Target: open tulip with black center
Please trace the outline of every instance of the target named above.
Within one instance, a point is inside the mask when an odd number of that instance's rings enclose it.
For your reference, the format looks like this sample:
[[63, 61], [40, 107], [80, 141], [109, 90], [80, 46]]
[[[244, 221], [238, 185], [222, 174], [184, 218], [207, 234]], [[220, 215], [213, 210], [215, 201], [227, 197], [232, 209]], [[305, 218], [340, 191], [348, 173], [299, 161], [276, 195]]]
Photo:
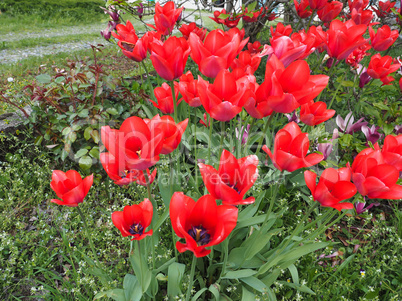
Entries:
[[195, 257], [203, 257], [208, 255], [212, 251], [205, 248], [222, 243], [236, 226], [238, 214], [238, 208], [227, 205], [217, 205], [215, 199], [210, 195], [203, 195], [197, 202], [180, 192], [175, 192], [172, 197], [170, 205], [170, 217], [173, 228], [178, 237], [185, 239], [185, 243], [180, 242], [176, 242], [176, 247], [180, 253], [184, 252], [188, 250], [194, 253]]

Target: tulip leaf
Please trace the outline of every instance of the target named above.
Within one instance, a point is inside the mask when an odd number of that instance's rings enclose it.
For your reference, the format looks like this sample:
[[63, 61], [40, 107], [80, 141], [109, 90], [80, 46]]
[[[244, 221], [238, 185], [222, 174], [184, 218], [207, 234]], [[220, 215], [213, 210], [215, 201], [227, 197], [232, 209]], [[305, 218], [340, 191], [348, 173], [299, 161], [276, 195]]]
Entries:
[[246, 247], [239, 247], [231, 250], [231, 251], [228, 258], [229, 265], [230, 263], [233, 268], [257, 268], [261, 266], [264, 262], [264, 261], [256, 256], [253, 257], [248, 260], [245, 259], [244, 254]]
[[199, 299], [204, 292], [207, 291], [207, 288], [203, 288], [197, 292], [192, 298], [191, 300], [194, 301], [200, 300]]
[[277, 268], [279, 269], [275, 269], [268, 274], [267, 276], [262, 279], [261, 279], [267, 287], [270, 287], [277, 279], [281, 273], [281, 269]]
[[150, 284], [152, 276], [152, 272], [150, 271], [144, 258], [140, 252], [138, 253], [141, 255], [135, 254], [136, 255], [131, 255], [129, 260], [134, 271], [137, 276], [137, 280], [139, 281], [139, 285], [142, 292], [142, 294], [146, 292]]
[[258, 253], [265, 247], [266, 247], [270, 240], [272, 236], [277, 234], [282, 230], [280, 229], [275, 229], [267, 233], [263, 233], [262, 230], [258, 230], [253, 232], [251, 236], [243, 243], [246, 248], [244, 255], [245, 259], [248, 260], [255, 256]]
[[297, 269], [295, 265], [293, 264], [291, 264], [288, 268], [290, 273], [291, 273], [292, 278], [293, 282], [293, 283], [298, 285], [299, 283], [299, 278]]
[[170, 265], [169, 264], [168, 273], [168, 282], [167, 293], [170, 298], [173, 298], [177, 296], [182, 294], [180, 286], [184, 273], [185, 269], [185, 265], [180, 263], [175, 262]]
[[218, 284], [214, 283], [215, 284], [211, 284], [208, 289], [214, 296], [216, 301], [219, 301], [220, 299], [220, 292], [219, 294], [220, 286]]
[[307, 286], [293, 283], [290, 283], [286, 281], [278, 281], [278, 283], [282, 284], [297, 290], [302, 292], [307, 293], [314, 295], [316, 295], [314, 291], [313, 291], [309, 288]]
[[[153, 271], [153, 272], [155, 275], [168, 268], [171, 264], [175, 262], [175, 260], [177, 259], [174, 258], [170, 259], [170, 260], [166, 262], [158, 268], [154, 270]], [[163, 213], [162, 217], [164, 215]]]
[[251, 287], [258, 291], [262, 293], [267, 289], [266, 285], [260, 280], [257, 278], [253, 276], [249, 276], [251, 277], [241, 278], [240, 280]]
[[112, 289], [107, 291], [101, 292], [95, 295], [94, 300], [99, 299], [103, 297], [108, 297], [116, 301], [126, 301], [125, 295], [123, 289]]
[[130, 274], [126, 274], [124, 278], [123, 284], [125, 299], [127, 301], [140, 301], [142, 297], [141, 286], [136, 276]]
[[244, 278], [252, 276], [257, 273], [255, 270], [249, 269], [242, 269], [244, 270], [229, 271], [224, 275], [220, 278], [223, 279], [237, 279]]
[[249, 291], [243, 286], [242, 287], [242, 299], [240, 300], [244, 301], [255, 300], [257, 299], [255, 294], [254, 294]]

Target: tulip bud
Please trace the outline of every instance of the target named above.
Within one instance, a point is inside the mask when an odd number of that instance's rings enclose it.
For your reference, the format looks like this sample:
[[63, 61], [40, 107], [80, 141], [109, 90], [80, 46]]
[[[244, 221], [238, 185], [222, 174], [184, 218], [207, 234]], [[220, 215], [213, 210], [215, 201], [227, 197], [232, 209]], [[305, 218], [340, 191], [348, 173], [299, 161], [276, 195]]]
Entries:
[[367, 73], [368, 72], [363, 72], [360, 77], [359, 86], [361, 88], [362, 88], [367, 84], [370, 82], [371, 78]]

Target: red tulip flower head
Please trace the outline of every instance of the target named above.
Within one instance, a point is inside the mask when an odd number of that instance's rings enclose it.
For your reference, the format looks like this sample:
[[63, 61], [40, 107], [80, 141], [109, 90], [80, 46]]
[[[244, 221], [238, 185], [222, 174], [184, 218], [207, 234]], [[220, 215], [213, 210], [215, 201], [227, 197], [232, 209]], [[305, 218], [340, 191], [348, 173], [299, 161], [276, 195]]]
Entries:
[[207, 29], [197, 27], [195, 22], [193, 22], [189, 24], [183, 24], [179, 30], [182, 34], [185, 39], [188, 40], [189, 37], [191, 32], [195, 33], [199, 37], [201, 41], [204, 41], [206, 35]]
[[144, 199], [144, 201], [139, 204], [135, 204], [130, 206], [125, 206], [123, 211], [116, 211], [112, 213], [112, 221], [115, 226], [119, 229], [123, 237], [131, 236], [134, 237], [130, 240], [141, 240], [147, 236], [153, 235], [153, 230], [146, 231], [146, 229], [151, 223], [153, 214], [153, 210], [152, 203], [148, 199]]
[[200, 72], [204, 75], [211, 78], [215, 78], [221, 70], [228, 69], [235, 58], [247, 43], [248, 38], [242, 41], [241, 33], [236, 31], [231, 31], [225, 32], [219, 29], [217, 29], [210, 32], [203, 43], [201, 39], [195, 34], [191, 32], [188, 42], [191, 48], [191, 56], [194, 61], [199, 67]]
[[[150, 99], [149, 101], [157, 108], [161, 110], [163, 114], [170, 114], [174, 113], [174, 106], [171, 87], [166, 83], [164, 82], [161, 87], [156, 87], [154, 90], [154, 94], [158, 102], [159, 103], [157, 103]], [[177, 106], [181, 101], [183, 99], [178, 99], [178, 95], [179, 91], [175, 86], [175, 98], [177, 102]]]
[[183, 121], [176, 124], [174, 120], [171, 116], [166, 115], [161, 117], [159, 115], [155, 115], [152, 119], [148, 121], [148, 125], [152, 133], [153, 132], [163, 132], [163, 144], [161, 154], [168, 154], [173, 152], [177, 148], [181, 141], [182, 136], [186, 129], [188, 122], [188, 118]]
[[295, 9], [300, 18], [304, 19], [310, 17], [312, 13], [312, 11], [308, 0], [301, 0], [300, 3], [296, 0], [292, 0], [294, 1]]
[[298, 169], [311, 166], [317, 164], [323, 160], [324, 156], [317, 153], [307, 154], [309, 147], [308, 133], [302, 133], [298, 125], [294, 122], [289, 122], [283, 129], [279, 130], [275, 137], [274, 148], [273, 155], [265, 144], [262, 149], [269, 155], [275, 167], [281, 171], [285, 170], [292, 172]]
[[349, 20], [344, 23], [342, 21], [335, 19], [330, 23], [330, 27], [327, 33], [328, 37], [325, 45], [324, 46], [328, 52], [328, 55], [333, 58], [340, 60], [346, 59], [356, 48], [366, 43], [366, 41], [363, 36], [367, 28], [367, 25], [356, 25], [353, 20]]
[[172, 1], [168, 1], [162, 8], [158, 1], [155, 5], [155, 13], [154, 18], [155, 24], [157, 31], [161, 31], [163, 35], [168, 35], [172, 33], [175, 24], [181, 16], [183, 8], [176, 9], [175, 3]]
[[129, 58], [137, 62], [141, 62], [143, 60], [147, 57], [147, 45], [146, 41], [150, 38], [146, 37], [143, 39], [139, 39], [135, 32], [135, 31], [131, 22], [127, 21], [126, 25], [119, 24], [116, 26], [117, 34], [112, 31], [112, 35], [119, 40], [118, 45], [122, 50], [123, 54]]
[[201, 174], [206, 187], [211, 195], [217, 199], [221, 199], [224, 205], [235, 205], [250, 204], [255, 202], [255, 197], [250, 197], [244, 200], [244, 197], [247, 192], [254, 184], [258, 176], [258, 160], [257, 156], [253, 155], [237, 159], [229, 152], [227, 150], [223, 150], [220, 160], [219, 170], [218, 171], [211, 166], [200, 163], [198, 164], [200, 169]]
[[177, 242], [176, 247], [180, 253], [184, 252], [188, 250], [194, 253], [195, 257], [203, 257], [208, 255], [212, 251], [205, 249], [218, 244], [225, 240], [235, 227], [237, 222], [238, 210], [236, 207], [227, 205], [217, 205], [215, 199], [210, 195], [203, 196], [196, 202], [191, 198], [185, 195], [181, 192], [175, 192], [172, 197], [169, 210], [172, 226], [178, 237], [185, 239], [185, 243]]
[[401, 134], [397, 136], [387, 135], [384, 140], [384, 144], [382, 148], [382, 153], [385, 163], [389, 164], [396, 167], [400, 173], [401, 171], [402, 173], [402, 136]]
[[342, 201], [351, 198], [356, 194], [357, 190], [354, 184], [350, 182], [351, 176], [351, 170], [349, 166], [337, 170], [332, 168], [328, 168], [324, 170], [320, 177], [318, 184], [316, 182], [317, 175], [313, 172], [309, 171], [305, 171], [304, 174], [306, 184], [310, 190], [315, 201], [317, 201], [324, 207], [331, 207], [340, 211], [343, 209], [353, 209], [354, 207], [352, 203], [345, 202], [339, 203]]
[[74, 170], [70, 170], [65, 173], [59, 170], [54, 170], [52, 174], [52, 180], [50, 184], [51, 188], [57, 195], [57, 196], [63, 200], [53, 199], [50, 201], [59, 205], [63, 205], [71, 207], [75, 207], [79, 205], [78, 204], [83, 202], [83, 200], [88, 193], [93, 183], [93, 174], [83, 179], [78, 172]]
[[216, 120], [223, 121], [228, 121], [234, 118], [237, 114], [241, 112], [244, 104], [247, 100], [246, 86], [241, 84], [237, 84], [236, 80], [233, 74], [226, 70], [221, 70], [217, 76], [213, 84], [210, 84], [199, 76], [198, 83], [198, 93], [202, 104], [208, 114]]
[[387, 2], [378, 1], [379, 9], [373, 8], [379, 18], [383, 18], [388, 16], [389, 13], [391, 13], [391, 8], [393, 8], [395, 6], [396, 2], [386, 1]]
[[341, 2], [337, 1], [333, 1], [325, 4], [325, 6], [317, 12], [318, 15], [321, 21], [326, 22], [330, 22], [338, 16], [341, 11], [343, 7], [343, 5]]
[[374, 31], [371, 25], [369, 28], [369, 31], [371, 43], [373, 48], [378, 51], [384, 51], [394, 44], [399, 35], [399, 34], [398, 30], [393, 30], [391, 31], [390, 27], [387, 25], [385, 25], [378, 29], [376, 33]]
[[155, 40], [151, 45], [151, 54], [150, 58], [155, 69], [158, 74], [164, 79], [168, 81], [171, 81], [180, 77], [183, 73], [188, 57], [190, 53], [190, 49], [187, 42], [185, 38], [182, 37], [178, 38], [174, 36], [170, 36], [165, 42], [159, 40]]
[[319, 10], [323, 8], [327, 3], [329, 1], [325, 0], [309, 0], [310, 8], [310, 9], [315, 10]]
[[314, 103], [313, 101], [310, 102], [305, 104], [301, 106], [300, 113], [300, 120], [305, 124], [310, 126], [314, 126], [326, 121], [334, 116], [335, 112], [335, 110], [327, 110], [327, 106], [325, 102], [318, 102]]
[[360, 152], [353, 161], [352, 168], [353, 173], [352, 178], [353, 182], [356, 186], [358, 191], [362, 196], [366, 196], [369, 198], [392, 199], [402, 199], [402, 186], [397, 184], [399, 173], [398, 169], [394, 166], [386, 163], [377, 142], [373, 147], [376, 149], [368, 148]]
[[[130, 184], [134, 182], [140, 185], [145, 186], [147, 185], [145, 177], [143, 171], [134, 169], [127, 169], [126, 163], [123, 159], [119, 161], [111, 154], [106, 152], [100, 154], [100, 160], [103, 167], [111, 180], [113, 180], [116, 185], [121, 186], [125, 186]], [[152, 175], [147, 168], [146, 171], [151, 185], [156, 177], [157, 169], [155, 168], [152, 173]]]
[[188, 71], [180, 77], [180, 82], [175, 84], [183, 97], [184, 101], [190, 105], [188, 106], [195, 107], [201, 106], [201, 101], [198, 95], [198, 80], [194, 80], [194, 78], [191, 72], [192, 71]]
[[104, 145], [111, 155], [115, 158], [116, 162], [125, 162], [120, 164], [128, 170], [134, 169], [144, 170], [156, 164], [159, 158], [163, 145], [163, 133], [159, 131], [153, 132], [150, 129], [143, 119], [134, 116], [126, 119], [122, 124], [119, 131], [112, 129], [108, 126], [103, 126], [101, 129], [101, 138]]
[[383, 83], [383, 85], [387, 85], [395, 79], [392, 76], [388, 76], [392, 73], [399, 69], [401, 65], [399, 64], [393, 64], [392, 65], [393, 61], [392, 57], [388, 56], [380, 57], [382, 56], [378, 53], [371, 57], [371, 59], [367, 70], [367, 74], [371, 77], [376, 79], [380, 79]]

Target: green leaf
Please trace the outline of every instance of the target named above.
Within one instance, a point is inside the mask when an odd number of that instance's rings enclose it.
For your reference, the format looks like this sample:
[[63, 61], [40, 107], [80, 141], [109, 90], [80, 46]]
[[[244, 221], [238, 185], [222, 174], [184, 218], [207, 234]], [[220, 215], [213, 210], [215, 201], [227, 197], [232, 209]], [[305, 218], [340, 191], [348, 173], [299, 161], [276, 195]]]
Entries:
[[220, 299], [220, 294], [219, 292], [220, 288], [219, 284], [215, 283], [213, 284], [211, 284], [208, 289], [214, 296], [216, 301], [219, 301]]
[[88, 150], [86, 149], [80, 149], [75, 155], [76, 158], [80, 158], [88, 153]]
[[93, 129], [91, 129], [93, 128], [89, 126], [85, 129], [84, 134], [84, 138], [88, 141], [91, 137], [91, 135], [90, 135]]
[[117, 115], [118, 113], [118, 111], [114, 108], [108, 108], [106, 111], [111, 115]]
[[198, 301], [198, 300], [201, 296], [207, 289], [208, 288], [203, 288], [197, 292], [192, 298], [191, 300], [194, 301]]
[[245, 301], [256, 300], [256, 295], [247, 290], [243, 285], [242, 287], [242, 297], [241, 301]]
[[93, 130], [90, 134], [93, 140], [96, 144], [99, 142], [100, 138], [98, 130]]
[[389, 109], [389, 107], [383, 103], [379, 102], [377, 103], [373, 103], [373, 106], [381, 110], [384, 110], [388, 111]]
[[123, 284], [125, 299], [127, 301], [140, 301], [143, 295], [141, 291], [141, 287], [138, 281], [136, 276], [127, 273], [124, 279]]
[[68, 152], [63, 148], [62, 152], [61, 153], [61, 160], [63, 161], [67, 158], [68, 154]]
[[145, 261], [144, 256], [135, 254], [130, 256], [130, 262], [139, 282], [142, 293], [146, 292], [150, 284], [152, 276], [152, 272], [149, 270], [146, 262]]
[[277, 234], [281, 231], [280, 229], [276, 229], [267, 233], [263, 233], [262, 230], [258, 230], [254, 231], [250, 237], [243, 243], [246, 248], [244, 255], [244, 257], [245, 257], [247, 261], [253, 257], [265, 247], [269, 242], [272, 236]]
[[341, 81], [340, 84], [344, 87], [352, 87], [354, 86], [354, 82], [352, 81]]
[[89, 113], [88, 109], [85, 109], [81, 110], [78, 114], [78, 116], [83, 118], [88, 117]]
[[245, 260], [244, 253], [246, 249], [246, 247], [238, 247], [240, 248], [235, 248], [231, 250], [230, 255], [229, 253], [228, 261], [233, 267], [234, 268], [257, 268], [264, 264], [264, 261], [259, 258], [255, 256], [248, 260]]
[[242, 270], [230, 271], [221, 277], [223, 279], [235, 279], [244, 278], [252, 276], [257, 273], [255, 270], [249, 269], [244, 269]]
[[79, 165], [81, 169], [86, 170], [90, 169], [92, 165], [92, 158], [88, 156], [84, 155], [86, 156], [81, 157], [79, 161]]
[[103, 297], [107, 297], [111, 298], [116, 301], [126, 301], [125, 295], [123, 289], [113, 289], [103, 292], [101, 292], [95, 295], [94, 300], [99, 299]]
[[168, 271], [168, 284], [167, 293], [170, 298], [174, 298], [175, 297], [182, 294], [182, 293], [180, 288], [185, 269], [185, 265], [180, 263], [174, 262], [169, 266]]
[[291, 264], [288, 268], [290, 272], [292, 277], [293, 283], [298, 284], [299, 284], [299, 278], [297, 269], [295, 265], [293, 264]]
[[66, 136], [72, 131], [71, 127], [65, 127], [62, 131], [62, 135], [65, 136]]
[[51, 76], [47, 74], [41, 74], [37, 76], [36, 75], [36, 79], [39, 83], [43, 84], [47, 84], [51, 82]]
[[245, 283], [251, 287], [262, 293], [266, 290], [267, 287], [266, 286], [262, 281], [257, 278], [253, 276], [245, 278], [242, 278], [239, 280]]
[[35, 139], [34, 143], [36, 146], [37, 144], [37, 146], [41, 144], [43, 140], [43, 136], [39, 136]]
[[99, 159], [100, 154], [99, 153], [99, 147], [95, 146], [97, 147], [93, 147], [89, 153], [89, 154], [92, 158]]
[[277, 279], [281, 273], [281, 269], [274, 269], [274, 270], [267, 275], [267, 276], [260, 280], [268, 287], [270, 287]]
[[249, 12], [253, 12], [251, 11], [255, 10], [257, 3], [257, 1], [255, 1], [251, 3], [247, 6]]

